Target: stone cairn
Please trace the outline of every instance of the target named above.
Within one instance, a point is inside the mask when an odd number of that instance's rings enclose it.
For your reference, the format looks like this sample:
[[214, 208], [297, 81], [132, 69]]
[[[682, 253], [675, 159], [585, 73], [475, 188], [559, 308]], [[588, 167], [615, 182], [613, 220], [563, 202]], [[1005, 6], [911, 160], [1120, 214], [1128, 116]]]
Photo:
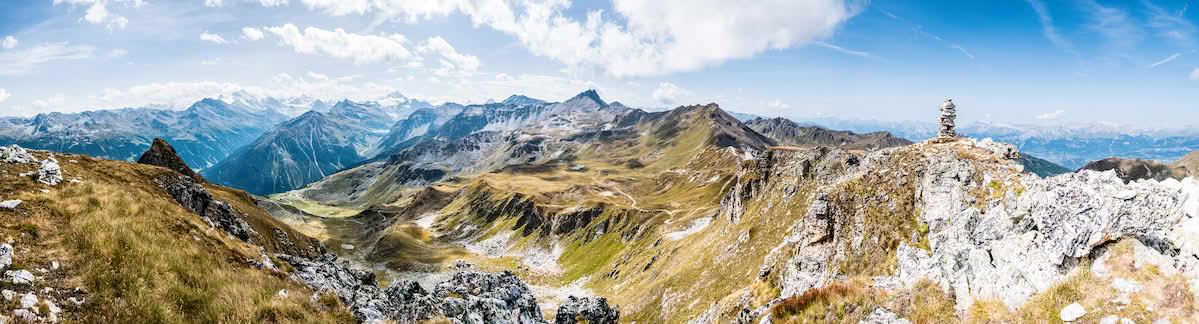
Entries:
[[951, 99], [947, 99], [941, 107], [940, 124], [940, 130], [938, 136], [941, 139], [949, 139], [956, 138], [957, 136], [954, 123], [956, 116], [955, 106]]

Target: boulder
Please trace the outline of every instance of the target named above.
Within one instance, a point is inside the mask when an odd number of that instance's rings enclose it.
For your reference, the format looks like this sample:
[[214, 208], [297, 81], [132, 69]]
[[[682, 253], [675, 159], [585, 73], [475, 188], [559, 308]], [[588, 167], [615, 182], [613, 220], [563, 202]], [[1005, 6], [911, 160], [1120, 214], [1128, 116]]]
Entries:
[[1067, 322], [1071, 322], [1077, 320], [1083, 316], [1087, 313], [1085, 309], [1079, 303], [1074, 303], [1069, 305], [1062, 309], [1059, 315], [1061, 320]]
[[859, 322], [859, 324], [911, 324], [912, 322], [906, 319], [900, 317], [896, 314], [884, 308], [879, 307], [874, 310], [867, 318]]
[[6, 269], [12, 264], [13, 252], [14, 252], [13, 248], [10, 244], [4, 243], [0, 245], [0, 271], [8, 270]]
[[30, 272], [26, 270], [21, 270], [11, 271], [4, 271], [5, 279], [9, 281], [15, 285], [27, 285], [31, 284], [35, 279], [34, 275]]
[[3, 201], [0, 201], [0, 208], [6, 209], [10, 209], [17, 208], [24, 201], [20, 200], [7, 200]]
[[188, 166], [184, 160], [180, 157], [171, 145], [161, 138], [155, 138], [150, 149], [143, 153], [137, 161], [137, 163], [157, 166], [169, 169], [180, 173], [191, 178], [195, 181], [201, 183], [208, 183], [205, 179]]
[[569, 296], [566, 302], [559, 307], [556, 313], [554, 324], [574, 324], [579, 323], [602, 324], [615, 324], [619, 323], [620, 312], [618, 307], [610, 307], [605, 298], [596, 298], [592, 297], [580, 298], [573, 296]]
[[20, 302], [20, 306], [24, 309], [37, 310], [37, 305], [39, 301], [36, 295], [29, 293], [31, 294], [26, 294], [21, 297]]

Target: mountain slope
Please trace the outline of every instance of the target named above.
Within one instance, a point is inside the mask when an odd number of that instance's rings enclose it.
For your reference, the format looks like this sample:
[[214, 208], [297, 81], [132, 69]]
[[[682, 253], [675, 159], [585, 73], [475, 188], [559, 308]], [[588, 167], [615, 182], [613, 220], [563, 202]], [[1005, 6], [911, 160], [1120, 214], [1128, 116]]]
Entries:
[[911, 141], [893, 136], [887, 132], [878, 132], [863, 134], [858, 134], [848, 131], [834, 131], [815, 126], [801, 126], [785, 118], [778, 118], [766, 119], [759, 118], [746, 122], [749, 127], [762, 134], [776, 140], [780, 145], [799, 146], [803, 147], [820, 145], [838, 147], [851, 150], [866, 150], [893, 147], [912, 144]]
[[[186, 177], [164, 168], [62, 153], [53, 153], [61, 162], [64, 177], [83, 180], [51, 186], [37, 183], [28, 178], [11, 176], [0, 179], [0, 188], [6, 198], [24, 201], [14, 208], [0, 208], [0, 236], [8, 237], [16, 251], [11, 269], [24, 268], [37, 274], [31, 285], [5, 283], [5, 288], [55, 305], [43, 304], [37, 317], [68, 322], [97, 323], [159, 322], [182, 323], [242, 323], [249, 322], [300, 323], [312, 322], [353, 323], [354, 319], [335, 297], [317, 292], [286, 278], [288, 271], [284, 266], [274, 270], [254, 268], [246, 261], [274, 262], [277, 253], [306, 257], [320, 256], [322, 246], [316, 241], [271, 218], [243, 192], [212, 185], [199, 186], [231, 211], [230, 215], [244, 222], [253, 232], [245, 242], [209, 224], [202, 216], [184, 207], [161, 185], [167, 181], [190, 181]], [[11, 175], [36, 169], [36, 165], [0, 163], [0, 169]], [[0, 313], [12, 316], [20, 303], [2, 303]], [[49, 158], [50, 152], [33, 152], [38, 159]], [[281, 289], [290, 293], [280, 298]], [[216, 200], [206, 200], [216, 206]]]
[[1156, 161], [1137, 159], [1126, 159], [1113, 157], [1097, 161], [1090, 162], [1079, 170], [1105, 171], [1114, 170], [1117, 176], [1126, 182], [1147, 179], [1162, 181], [1168, 179], [1176, 179], [1181, 180], [1188, 175], [1186, 168], [1167, 165]]
[[279, 126], [250, 145], [245, 146], [217, 165], [202, 172], [204, 176], [215, 183], [243, 189], [254, 194], [266, 194], [293, 189], [332, 173], [365, 158], [359, 152], [358, 145], [367, 141], [365, 130], [318, 112], [311, 111]]

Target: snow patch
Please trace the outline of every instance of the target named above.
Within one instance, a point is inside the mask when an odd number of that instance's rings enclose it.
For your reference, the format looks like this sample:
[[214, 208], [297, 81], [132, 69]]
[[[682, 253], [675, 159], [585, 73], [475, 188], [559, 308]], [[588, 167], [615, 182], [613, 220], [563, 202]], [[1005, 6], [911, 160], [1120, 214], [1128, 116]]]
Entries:
[[711, 225], [713, 218], [708, 217], [704, 217], [694, 221], [681, 231], [672, 232], [664, 235], [667, 239], [674, 241], [680, 240], [686, 237], [699, 232]]

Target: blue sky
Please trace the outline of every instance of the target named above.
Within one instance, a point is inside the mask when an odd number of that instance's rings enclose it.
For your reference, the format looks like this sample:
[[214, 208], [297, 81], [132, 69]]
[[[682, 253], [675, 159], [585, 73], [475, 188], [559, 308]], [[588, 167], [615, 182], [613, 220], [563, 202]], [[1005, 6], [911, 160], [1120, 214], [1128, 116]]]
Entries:
[[608, 99], [650, 109], [714, 101], [729, 110], [799, 118], [825, 117], [891, 120], [932, 120], [942, 99], [955, 98], [961, 119], [1038, 124], [1109, 122], [1155, 127], [1182, 127], [1199, 118], [1199, 34], [1190, 1], [1033, 0], [1021, 1], [699, 0], [623, 0], [599, 1], [529, 0], [48, 0], [0, 1], [0, 114], [25, 116], [48, 111], [72, 111], [154, 105], [183, 108], [202, 97], [218, 97], [239, 90], [280, 97], [306, 95], [329, 99], [374, 99], [392, 91], [437, 102], [475, 103], [516, 93], [558, 101], [588, 88], [597, 88]]

